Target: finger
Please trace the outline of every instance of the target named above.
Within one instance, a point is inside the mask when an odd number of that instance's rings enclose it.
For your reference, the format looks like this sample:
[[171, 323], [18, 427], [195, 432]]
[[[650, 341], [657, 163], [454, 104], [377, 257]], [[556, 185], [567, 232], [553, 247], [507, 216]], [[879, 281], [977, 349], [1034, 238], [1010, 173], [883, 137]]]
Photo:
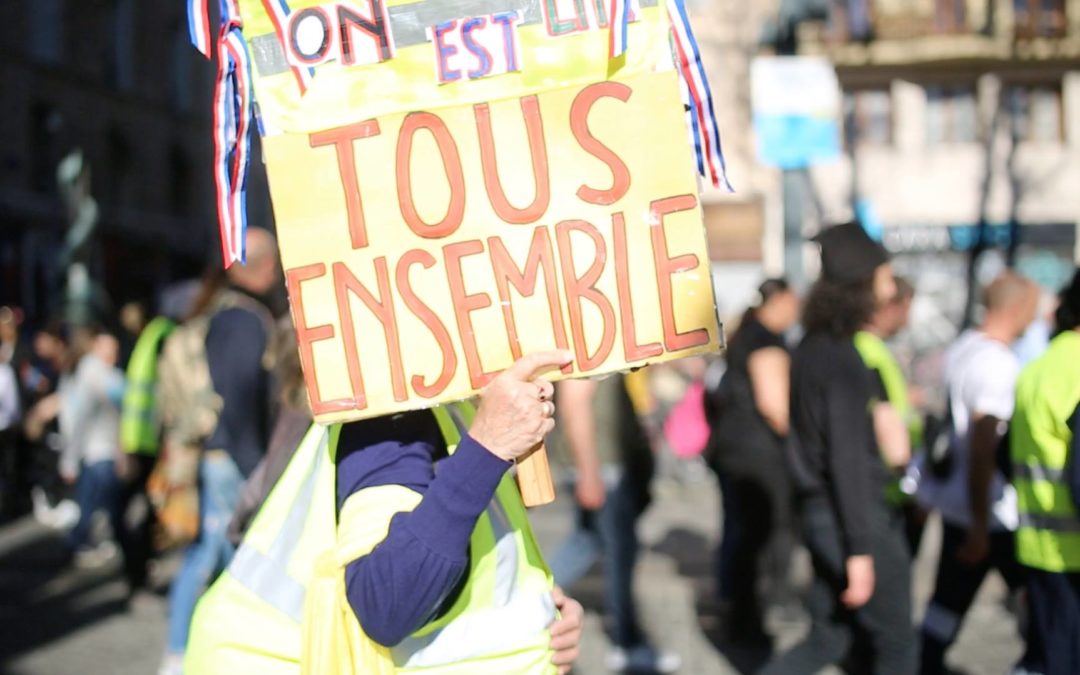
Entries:
[[542, 417], [547, 418], [552, 418], [555, 413], [555, 406], [553, 402], [544, 400], [546, 401], [541, 401], [541, 413]]
[[550, 400], [554, 394], [554, 384], [550, 381], [543, 378], [537, 378], [532, 382], [539, 388], [538, 396], [541, 401]]
[[578, 656], [578, 650], [575, 646], [570, 648], [560, 649], [554, 649], [555, 653], [552, 659], [552, 663], [557, 666], [564, 666], [569, 667], [575, 662]]
[[554, 350], [552, 351], [540, 352], [527, 355], [518, 360], [505, 371], [508, 376], [514, 379], [522, 381], [529, 381], [542, 372], [559, 368], [571, 362], [573, 358], [573, 353], [566, 350]]
[[559, 667], [558, 672], [559, 675], [568, 675], [571, 671], [571, 665], [564, 665]]
[[555, 428], [556, 424], [555, 419], [549, 417], [544, 419], [541, 424], [539, 432], [541, 437], [541, 440], [545, 437]]
[[551, 649], [556, 652], [559, 652], [575, 648], [578, 643], [580, 637], [577, 631], [572, 631], [556, 636], [553, 635], [550, 644]]
[[552, 591], [552, 596], [556, 609], [561, 611], [566, 602], [567, 598], [563, 589], [559, 586], [555, 586]]

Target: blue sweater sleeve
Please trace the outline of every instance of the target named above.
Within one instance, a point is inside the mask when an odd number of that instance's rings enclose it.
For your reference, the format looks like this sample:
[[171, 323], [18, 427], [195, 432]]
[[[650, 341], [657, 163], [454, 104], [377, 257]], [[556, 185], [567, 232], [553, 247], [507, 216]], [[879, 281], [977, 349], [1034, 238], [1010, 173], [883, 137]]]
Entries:
[[384, 646], [394, 646], [437, 616], [469, 567], [469, 542], [477, 520], [490, 502], [501, 479], [510, 464], [492, 454], [470, 437], [464, 437], [455, 454], [434, 464], [434, 460], [446, 450], [433, 415], [426, 411], [354, 423], [344, 426], [339, 441], [337, 483], [339, 511], [347, 497], [365, 488], [399, 484], [423, 495], [415, 510], [396, 515], [391, 521], [387, 536], [371, 553], [348, 564], [345, 574], [347, 599], [367, 635]]

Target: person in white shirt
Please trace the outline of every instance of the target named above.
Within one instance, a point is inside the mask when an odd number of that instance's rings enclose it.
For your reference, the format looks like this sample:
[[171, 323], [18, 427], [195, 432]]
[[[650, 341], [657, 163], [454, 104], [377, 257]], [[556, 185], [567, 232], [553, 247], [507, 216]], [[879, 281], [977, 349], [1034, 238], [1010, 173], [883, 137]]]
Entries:
[[965, 331], [946, 351], [944, 370], [951, 424], [949, 443], [951, 466], [946, 477], [924, 476], [916, 496], [924, 507], [939, 510], [943, 521], [944, 533], [934, 595], [927, 609], [922, 626], [922, 675], [945, 672], [945, 653], [958, 634], [964, 616], [987, 573], [995, 568], [1013, 590], [1023, 584], [1021, 569], [1015, 559], [1013, 535], [1018, 519], [1015, 494], [996, 466], [996, 453], [1013, 412], [1014, 388], [1022, 365], [1011, 347], [1033, 321], [1040, 294], [1035, 283], [1008, 271], [989, 285], [985, 291], [983, 320], [978, 328]]
[[78, 361], [74, 372], [62, 378], [59, 389], [59, 424], [64, 443], [59, 465], [61, 476], [69, 485], [77, 482], [76, 489], [80, 510], [80, 519], [68, 535], [67, 545], [78, 561], [93, 564], [101, 553], [110, 554], [116, 550], [106, 545], [100, 550], [90, 546], [90, 532], [93, 513], [104, 509], [110, 516], [114, 537], [123, 537], [121, 487], [114, 463], [119, 449], [119, 430], [120, 406], [125, 384], [123, 372], [116, 367], [119, 344], [113, 336], [86, 329], [80, 338], [86, 346], [86, 352]]

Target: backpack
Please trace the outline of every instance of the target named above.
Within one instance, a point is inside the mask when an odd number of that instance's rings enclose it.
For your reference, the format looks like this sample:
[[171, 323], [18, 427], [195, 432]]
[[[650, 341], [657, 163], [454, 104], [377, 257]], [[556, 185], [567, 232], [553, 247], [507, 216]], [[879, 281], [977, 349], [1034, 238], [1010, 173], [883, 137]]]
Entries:
[[273, 321], [268, 310], [255, 300], [241, 293], [227, 289], [218, 292], [206, 311], [189, 319], [176, 328], [164, 343], [158, 365], [157, 395], [164, 435], [161, 456], [148, 481], [148, 494], [157, 512], [160, 527], [157, 534], [158, 548], [166, 549], [192, 541], [199, 532], [198, 471], [205, 445], [218, 426], [223, 403], [213, 386], [206, 350], [206, 341], [212, 319], [219, 312], [233, 308], [244, 308], [260, 316], [268, 327]]

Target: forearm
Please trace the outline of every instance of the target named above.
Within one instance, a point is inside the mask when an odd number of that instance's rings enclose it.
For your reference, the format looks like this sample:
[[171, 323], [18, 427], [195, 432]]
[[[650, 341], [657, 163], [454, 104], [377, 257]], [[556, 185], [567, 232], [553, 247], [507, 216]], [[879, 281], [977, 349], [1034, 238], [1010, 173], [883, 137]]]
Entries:
[[346, 570], [347, 597], [365, 632], [378, 643], [388, 646], [397, 644], [435, 617], [466, 571], [469, 560], [469, 543], [478, 518], [488, 506], [509, 464], [496, 457], [467, 436], [453, 456], [439, 463], [438, 471], [414, 510], [394, 516], [385, 539], [370, 553], [349, 564]]
[[969, 505], [973, 528], [984, 531], [988, 528], [990, 505], [990, 488], [994, 473], [996, 448], [1001, 436], [1000, 429], [1001, 421], [992, 416], [983, 416], [975, 418], [970, 439], [968, 482]]

